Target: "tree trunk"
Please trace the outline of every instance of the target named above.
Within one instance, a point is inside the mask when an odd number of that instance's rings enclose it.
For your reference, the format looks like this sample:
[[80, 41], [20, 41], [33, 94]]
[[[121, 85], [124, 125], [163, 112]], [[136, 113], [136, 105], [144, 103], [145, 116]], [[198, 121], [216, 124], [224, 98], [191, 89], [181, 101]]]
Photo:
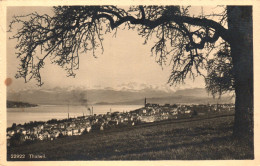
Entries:
[[235, 78], [235, 92], [236, 96], [235, 105], [235, 120], [234, 124], [233, 135], [237, 138], [253, 145], [253, 54], [252, 15], [252, 6], [228, 6], [228, 27], [230, 35], [229, 41], [231, 48], [231, 54], [233, 63], [233, 67]]

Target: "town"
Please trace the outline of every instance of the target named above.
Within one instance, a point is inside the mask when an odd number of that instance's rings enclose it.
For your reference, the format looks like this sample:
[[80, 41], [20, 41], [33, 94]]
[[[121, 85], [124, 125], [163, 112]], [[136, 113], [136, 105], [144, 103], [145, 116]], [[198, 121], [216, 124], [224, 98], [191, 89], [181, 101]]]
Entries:
[[69, 118], [60, 120], [54, 119], [50, 120], [46, 122], [35, 122], [25, 123], [24, 125], [18, 124], [20, 125], [13, 124], [12, 127], [7, 128], [7, 146], [23, 144], [24, 142], [28, 142], [48, 140], [53, 140], [62, 137], [79, 135], [86, 134], [90, 132], [108, 130], [112, 128], [138, 125], [144, 123], [149, 123], [158, 121], [185, 118], [191, 118], [194, 116], [198, 116], [205, 115], [213, 113], [228, 112], [234, 112], [234, 104], [205, 104], [207, 105], [199, 104], [176, 104], [172, 105], [168, 104], [163, 105], [146, 103], [146, 99], [145, 98], [144, 107], [132, 111], [126, 112], [108, 112], [105, 114], [101, 114], [97, 115], [92, 112], [91, 115], [85, 116], [81, 116], [74, 118]]

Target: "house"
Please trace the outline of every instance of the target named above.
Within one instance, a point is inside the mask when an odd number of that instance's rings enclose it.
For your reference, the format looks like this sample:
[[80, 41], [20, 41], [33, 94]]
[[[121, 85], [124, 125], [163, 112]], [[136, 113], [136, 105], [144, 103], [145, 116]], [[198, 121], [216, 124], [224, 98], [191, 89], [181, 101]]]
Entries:
[[91, 128], [92, 128], [91, 125], [87, 125], [86, 127], [86, 131], [89, 132], [90, 132]]
[[119, 124], [119, 121], [116, 119], [110, 121], [107, 123], [111, 126], [115, 126]]
[[44, 125], [40, 124], [42, 125], [38, 125], [37, 128], [41, 130], [44, 128]]
[[140, 115], [148, 113], [147, 112], [147, 111], [144, 107], [143, 109], [139, 109], [138, 115], [139, 114]]
[[36, 127], [34, 128], [33, 129], [33, 133], [36, 134], [40, 133], [40, 132], [43, 130], [37, 127]]
[[54, 126], [48, 125], [44, 127], [44, 130], [46, 130], [50, 131], [53, 127]]
[[29, 135], [31, 136], [31, 140], [35, 140], [37, 137], [37, 135], [33, 134]]
[[73, 135], [72, 128], [70, 127], [69, 126], [66, 130], [66, 135], [71, 136]]
[[102, 123], [100, 124], [105, 123], [106, 120], [103, 118], [99, 118], [98, 121], [98, 123]]
[[161, 116], [161, 120], [167, 120], [169, 118], [167, 114], [165, 114]]
[[146, 122], [147, 123], [154, 122], [155, 121], [155, 117], [153, 116], [141, 116], [140, 118], [141, 122]]
[[52, 136], [56, 138], [58, 137], [61, 132], [57, 129], [53, 130], [52, 131]]
[[70, 119], [72, 120], [70, 121], [75, 122], [77, 119], [75, 117]]
[[128, 116], [128, 121], [133, 121], [134, 119], [133, 115], [132, 117], [131, 115], [129, 118]]
[[178, 113], [178, 112], [177, 108], [172, 108], [174, 109], [170, 109], [170, 111], [169, 111], [171, 115], [177, 115]]
[[106, 118], [107, 121], [110, 121], [111, 119], [110, 115], [109, 117], [108, 115]]
[[191, 112], [191, 110], [185, 110], [184, 113], [186, 114], [190, 114]]
[[97, 124], [92, 125], [92, 130], [95, 131], [104, 130], [104, 128], [103, 124], [99, 123], [95, 123]]
[[86, 125], [90, 125], [90, 120], [87, 120], [83, 123]]
[[63, 130], [62, 129], [61, 134], [64, 136], [68, 135], [67, 130]]
[[81, 120], [85, 119], [85, 116], [79, 116], [78, 115], [77, 120]]
[[49, 138], [50, 138], [50, 136], [48, 132], [43, 132], [38, 134], [37, 133], [37, 138], [40, 140], [45, 140]]
[[146, 107], [151, 108], [159, 107], [159, 104], [155, 104], [148, 103], [144, 106]]
[[110, 115], [113, 116], [118, 116], [120, 114], [117, 110], [117, 112], [114, 112]]
[[163, 116], [168, 114], [168, 112], [164, 111], [162, 111], [161, 114]]
[[23, 127], [23, 129], [20, 129], [20, 133], [22, 133], [22, 134], [26, 135], [26, 131]]
[[24, 129], [23, 127], [19, 126], [18, 125], [15, 129], [16, 134], [17, 133], [18, 133], [22, 132], [20, 131]]
[[37, 137], [39, 140], [44, 140], [44, 135], [42, 134], [38, 134]]
[[79, 130], [76, 126], [75, 128], [72, 128], [72, 134], [75, 135], [80, 135]]
[[59, 136], [60, 132], [58, 131], [52, 131], [54, 132], [50, 133], [50, 138], [49, 136], [50, 140], [54, 140], [55, 139]]
[[119, 123], [123, 123], [124, 122], [124, 118], [123, 117], [119, 117], [118, 120]]
[[148, 114], [151, 115], [155, 115], [157, 111], [157, 109], [153, 108], [152, 108], [148, 110]]
[[104, 123], [102, 123], [100, 127], [100, 130], [103, 131], [104, 129]]
[[27, 134], [26, 134], [24, 138], [26, 139], [24, 140], [32, 140], [32, 139], [31, 135]]
[[39, 125], [41, 126], [37, 126], [36, 128], [33, 128], [38, 132], [42, 131], [44, 128], [44, 126], [43, 125]]
[[26, 132], [26, 134], [31, 134], [31, 130], [29, 129], [27, 129]]
[[170, 108], [171, 105], [170, 104], [166, 104], [162, 107], [166, 108]]
[[127, 117], [123, 117], [124, 122], [127, 122], [131, 120]]
[[77, 125], [73, 122], [69, 124], [69, 127], [75, 127]]
[[10, 130], [6, 133], [10, 136], [12, 136], [16, 133], [15, 132], [14, 130]]
[[86, 129], [82, 126], [80, 127], [79, 128], [79, 133], [82, 134]]
[[65, 127], [65, 124], [64, 123], [60, 123], [58, 127], [62, 129], [66, 128]]
[[135, 122], [133, 121], [129, 123], [131, 124], [129, 125], [134, 126], [135, 124]]
[[98, 119], [97, 118], [93, 118], [92, 120], [91, 118], [90, 124], [93, 125], [97, 123], [98, 121]]
[[43, 134], [43, 135], [45, 139], [49, 139], [50, 137], [50, 135], [48, 131], [44, 131]]

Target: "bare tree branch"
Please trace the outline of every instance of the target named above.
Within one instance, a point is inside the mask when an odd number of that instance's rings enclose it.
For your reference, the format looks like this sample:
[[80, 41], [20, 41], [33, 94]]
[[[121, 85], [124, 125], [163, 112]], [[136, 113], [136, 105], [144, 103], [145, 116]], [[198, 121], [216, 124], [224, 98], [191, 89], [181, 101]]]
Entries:
[[[21, 60], [21, 65], [18, 71], [17, 77], [23, 77], [26, 82], [34, 78], [42, 85], [40, 70], [44, 65], [45, 58], [50, 56], [53, 62], [65, 68], [69, 76], [75, 76], [74, 70], [79, 69], [79, 53], [91, 53], [95, 57], [95, 53], [98, 48], [104, 49], [102, 44], [103, 38], [103, 34], [119, 27], [124, 24], [131, 28], [131, 25], [138, 26], [139, 35], [145, 38], [145, 43], [154, 35], [158, 40], [151, 49], [152, 53], [156, 56], [156, 61], [161, 65], [165, 65], [169, 56], [172, 66], [172, 73], [169, 79], [169, 83], [174, 84], [174, 83], [183, 82], [188, 74], [192, 79], [197, 75], [203, 75], [200, 70], [205, 68], [204, 64], [208, 60], [198, 50], [208, 47], [215, 47], [209, 44], [214, 44], [220, 37], [228, 42], [228, 30], [223, 27], [219, 22], [205, 18], [193, 17], [189, 16], [188, 7], [170, 6], [133, 6], [128, 11], [114, 6], [59, 6], [54, 8], [54, 16], [42, 15], [35, 13], [24, 16], [16, 16], [10, 24], [10, 31], [15, 23], [20, 23], [24, 26], [12, 37], [19, 42], [16, 47], [19, 51], [17, 52], [18, 56]], [[39, 47], [45, 54], [42, 56], [35, 56]], [[191, 26], [202, 27], [196, 30]]]

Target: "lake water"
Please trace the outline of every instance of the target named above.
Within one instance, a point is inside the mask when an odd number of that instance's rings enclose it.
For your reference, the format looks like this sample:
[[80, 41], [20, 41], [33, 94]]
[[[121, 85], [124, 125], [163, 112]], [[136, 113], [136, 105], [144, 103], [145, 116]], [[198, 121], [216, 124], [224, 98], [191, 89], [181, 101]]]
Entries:
[[[53, 105], [41, 105], [37, 107], [21, 108], [8, 108], [7, 111], [7, 127], [10, 127], [13, 123], [20, 124], [24, 124], [25, 122], [36, 121], [46, 121], [52, 119], [64, 119], [68, 117], [68, 111], [70, 116], [71, 117], [75, 117], [84, 115], [90, 115], [90, 111], [84, 106]], [[119, 111], [117, 112], [129, 111], [137, 109], [143, 107], [143, 105], [93, 105], [93, 110], [94, 114], [104, 114], [108, 112], [114, 112]]]

